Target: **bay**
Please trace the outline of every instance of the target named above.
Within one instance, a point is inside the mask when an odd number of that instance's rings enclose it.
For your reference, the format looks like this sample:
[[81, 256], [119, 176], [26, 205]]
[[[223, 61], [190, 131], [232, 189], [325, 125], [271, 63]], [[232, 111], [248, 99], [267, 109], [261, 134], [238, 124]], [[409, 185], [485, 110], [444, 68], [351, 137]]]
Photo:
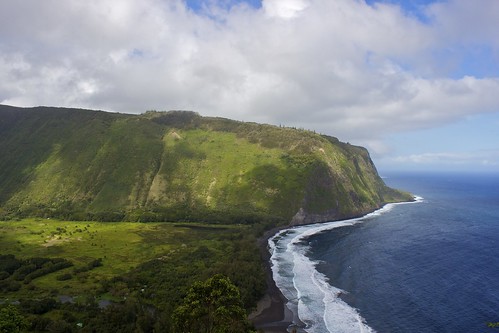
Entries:
[[306, 325], [304, 332], [358, 332], [362, 331], [395, 332], [478, 332], [495, 331], [499, 316], [499, 174], [386, 174], [385, 182], [390, 186], [406, 190], [423, 198], [420, 203], [388, 206], [383, 211], [355, 220], [295, 228], [280, 236], [279, 241], [273, 240], [274, 254], [274, 277], [279, 286], [287, 289], [290, 306]]

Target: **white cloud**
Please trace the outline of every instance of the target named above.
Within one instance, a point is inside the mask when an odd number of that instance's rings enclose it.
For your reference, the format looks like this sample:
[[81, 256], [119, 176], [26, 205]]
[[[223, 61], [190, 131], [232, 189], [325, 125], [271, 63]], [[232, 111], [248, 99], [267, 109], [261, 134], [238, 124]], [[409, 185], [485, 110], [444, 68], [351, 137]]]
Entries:
[[483, 151], [465, 152], [445, 152], [431, 153], [415, 154], [404, 156], [398, 156], [390, 159], [390, 161], [394, 163], [411, 164], [434, 165], [448, 165], [457, 167], [482, 166], [499, 166], [499, 150], [481, 150]]
[[476, 43], [485, 44], [498, 53], [499, 9], [497, 0], [452, 0], [427, 7], [430, 23], [426, 24], [406, 15], [398, 6], [381, 4], [372, 7], [359, 0], [264, 0], [260, 9], [242, 5], [229, 8], [212, 5], [199, 15], [190, 11], [181, 0], [92, 0], [86, 1], [26, 0], [0, 2], [0, 61], [0, 103], [19, 105], [49, 105], [85, 107], [137, 113], [150, 109], [189, 109], [208, 115], [302, 127], [337, 136], [343, 140], [366, 145], [378, 153], [390, 151], [383, 139], [389, 133], [433, 127], [460, 119], [474, 113], [499, 111], [499, 78], [453, 77], [440, 70], [441, 64], [454, 59], [435, 58], [435, 53], [448, 49], [472, 49]]
[[497, 34], [499, 15], [499, 2], [495, 0], [480, 0], [476, 1], [462, 0], [455, 0], [446, 2], [437, 2], [429, 7], [427, 13], [432, 19], [436, 28], [435, 32], [441, 34], [440, 38], [444, 38], [453, 42], [476, 44], [483, 43], [491, 45], [496, 48], [499, 47], [499, 38]]
[[276, 16], [283, 18], [292, 18], [298, 16], [300, 12], [307, 8], [309, 4], [307, 0], [267, 0], [262, 2], [262, 6], [264, 9], [266, 14], [272, 17]]

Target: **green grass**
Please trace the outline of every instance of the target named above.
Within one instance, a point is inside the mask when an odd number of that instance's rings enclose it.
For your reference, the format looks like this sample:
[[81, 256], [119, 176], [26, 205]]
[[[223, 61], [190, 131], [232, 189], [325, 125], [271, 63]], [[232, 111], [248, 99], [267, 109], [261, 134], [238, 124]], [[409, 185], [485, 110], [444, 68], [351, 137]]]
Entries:
[[296, 171], [290, 169], [282, 157], [283, 153], [281, 149], [263, 149], [258, 144], [252, 143], [246, 139], [237, 137], [235, 133], [217, 132], [196, 129], [194, 130], [176, 130], [165, 135], [165, 149], [168, 153], [164, 155], [162, 166], [152, 188], [162, 187], [170, 189], [169, 193], [162, 193], [158, 194], [159, 201], [166, 205], [182, 198], [190, 205], [200, 205], [210, 209], [231, 209], [231, 207], [244, 207], [267, 212], [274, 211], [278, 214], [290, 214], [283, 211], [281, 203], [277, 203], [278, 198], [286, 197], [288, 201], [286, 207], [288, 211], [290, 201], [296, 204], [302, 194], [302, 183], [297, 182]]
[[[94, 293], [102, 280], [125, 274], [143, 263], [154, 259], [171, 257], [184, 250], [190, 251], [200, 246], [206, 246], [214, 251], [218, 251], [217, 239], [224, 235], [242, 229], [236, 226], [214, 226], [207, 228], [197, 224], [140, 223], [118, 222], [80, 222], [43, 219], [27, 219], [19, 221], [0, 222], [0, 254], [13, 254], [18, 258], [25, 259], [35, 257], [64, 258], [73, 262], [74, 266], [33, 280], [29, 285], [23, 285], [21, 290], [12, 295], [21, 296], [47, 295], [57, 290], [57, 294], [80, 295], [90, 292]], [[97, 258], [102, 258], [103, 265], [88, 271], [75, 274], [73, 269], [83, 267]], [[70, 273], [74, 276], [70, 280], [58, 281], [57, 276], [64, 273]]]
[[[0, 284], [2, 291], [0, 302], [20, 301], [19, 308], [32, 327], [51, 325], [73, 327], [78, 320], [94, 331], [122, 331], [121, 325], [135, 326], [147, 323], [156, 327], [158, 331], [171, 331], [171, 315], [193, 283], [204, 280], [216, 274], [227, 276], [239, 289], [246, 310], [252, 310], [265, 291], [265, 274], [257, 246], [256, 235], [263, 226], [221, 225], [210, 225], [199, 223], [147, 223], [68, 221], [35, 218], [31, 219], [0, 221], [0, 252], [3, 256]], [[20, 275], [36, 263], [49, 261], [40, 258], [53, 259], [48, 263], [60, 262], [59, 257], [72, 262], [74, 266], [54, 271], [39, 269], [28, 275]], [[101, 311], [97, 305], [96, 300], [108, 300], [112, 302], [112, 306]], [[58, 296], [69, 296], [76, 304], [62, 304], [56, 301]], [[12, 271], [12, 261], [22, 263]], [[93, 264], [102, 257], [102, 266]], [[56, 267], [45, 263], [42, 268]], [[40, 271], [45, 275], [41, 276], [33, 274]], [[15, 261], [10, 257], [5, 255], [15, 255]], [[128, 317], [126, 324], [121, 320]]]

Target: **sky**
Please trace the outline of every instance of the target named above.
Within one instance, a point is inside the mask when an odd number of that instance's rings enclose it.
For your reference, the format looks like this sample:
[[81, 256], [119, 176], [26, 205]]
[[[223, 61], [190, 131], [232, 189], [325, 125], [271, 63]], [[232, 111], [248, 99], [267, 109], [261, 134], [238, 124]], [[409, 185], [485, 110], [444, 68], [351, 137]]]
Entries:
[[440, 170], [499, 171], [499, 0], [133, 0], [22, 0], [0, 0], [0, 104], [31, 107], [42, 105], [87, 108], [126, 113], [140, 113], [150, 110], [192, 110], [204, 115], [302, 128], [337, 137], [341, 140], [368, 148], [378, 170]]

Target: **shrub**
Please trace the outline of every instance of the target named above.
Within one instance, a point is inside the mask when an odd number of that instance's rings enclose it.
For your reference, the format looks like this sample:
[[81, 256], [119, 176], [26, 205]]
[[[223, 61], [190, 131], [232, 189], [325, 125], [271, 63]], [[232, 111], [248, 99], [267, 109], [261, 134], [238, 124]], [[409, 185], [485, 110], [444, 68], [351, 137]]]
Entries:
[[63, 281], [70, 280], [72, 278], [72, 274], [68, 273], [67, 273], [60, 275], [55, 278], [59, 281]]

